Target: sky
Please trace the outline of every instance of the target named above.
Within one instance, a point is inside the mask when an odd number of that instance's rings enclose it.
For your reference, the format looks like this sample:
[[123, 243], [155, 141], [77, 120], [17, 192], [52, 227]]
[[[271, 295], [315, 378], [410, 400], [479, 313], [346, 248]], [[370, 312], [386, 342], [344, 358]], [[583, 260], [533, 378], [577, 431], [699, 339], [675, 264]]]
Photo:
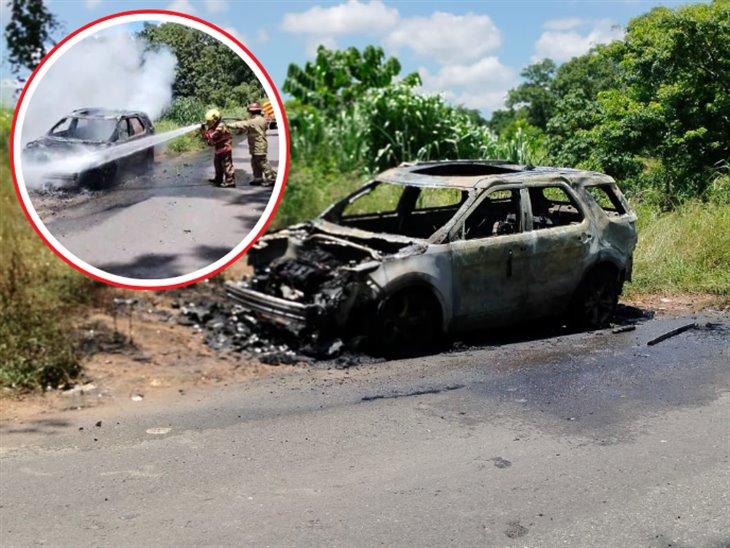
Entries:
[[[277, 87], [281, 87], [290, 63], [301, 65], [313, 58], [318, 44], [341, 48], [372, 44], [382, 46], [387, 54], [396, 56], [402, 64], [401, 76], [416, 71], [421, 73], [424, 91], [443, 94], [450, 102], [479, 110], [486, 116], [503, 106], [507, 91], [520, 83], [520, 71], [533, 62], [548, 57], [559, 63], [586, 52], [593, 45], [621, 38], [630, 19], [657, 6], [675, 7], [689, 2], [626, 0], [495, 0], [442, 2], [415, 0], [392, 2], [376, 0], [347, 0], [338, 2], [213, 0], [171, 0], [149, 1], [121, 0], [47, 0], [49, 8], [63, 24], [66, 34], [105, 15], [136, 9], [167, 9], [196, 15], [234, 34], [263, 65]], [[6, 63], [1, 63], [0, 78], [5, 86], [12, 77]], [[0, 16], [3, 29], [7, 23], [8, 10], [3, 4]]]

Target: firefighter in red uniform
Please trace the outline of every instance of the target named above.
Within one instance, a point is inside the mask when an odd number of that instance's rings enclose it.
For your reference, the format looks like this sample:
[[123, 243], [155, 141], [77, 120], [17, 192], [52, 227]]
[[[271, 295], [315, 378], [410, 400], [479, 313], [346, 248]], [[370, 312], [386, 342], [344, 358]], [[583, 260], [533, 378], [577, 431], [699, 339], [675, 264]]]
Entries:
[[205, 116], [206, 122], [201, 128], [201, 134], [203, 138], [209, 145], [214, 147], [214, 159], [215, 177], [209, 181], [220, 187], [235, 187], [235, 174], [232, 157], [232, 138], [230, 130], [223, 121], [219, 110], [215, 109], [210, 109]]

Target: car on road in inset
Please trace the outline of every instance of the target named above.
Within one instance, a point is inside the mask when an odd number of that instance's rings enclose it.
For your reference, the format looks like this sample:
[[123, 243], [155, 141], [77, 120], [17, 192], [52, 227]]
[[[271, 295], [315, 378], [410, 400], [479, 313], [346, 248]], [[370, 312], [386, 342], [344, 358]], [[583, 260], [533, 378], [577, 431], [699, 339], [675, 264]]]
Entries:
[[245, 280], [226, 284], [229, 295], [253, 314], [299, 333], [324, 332], [347, 338], [365, 334], [383, 353], [407, 352], [434, 344], [445, 334], [478, 330], [552, 316], [566, 315], [574, 325], [597, 329], [609, 324], [625, 281], [631, 280], [637, 218], [611, 176], [589, 171], [477, 160], [412, 163], [385, 171], [313, 220], [268, 234], [257, 241], [247, 256], [255, 274]]
[[[129, 171], [140, 172], [150, 167], [154, 160], [154, 146], [139, 148], [133, 143], [154, 134], [154, 127], [148, 115], [140, 111], [113, 110], [97, 108], [76, 109], [59, 121], [41, 138], [27, 143], [23, 151], [23, 167], [36, 168], [51, 182], [76, 183], [80, 186], [93, 189], [99, 189], [114, 182], [119, 175]], [[43, 169], [44, 165], [49, 166], [47, 171]]]

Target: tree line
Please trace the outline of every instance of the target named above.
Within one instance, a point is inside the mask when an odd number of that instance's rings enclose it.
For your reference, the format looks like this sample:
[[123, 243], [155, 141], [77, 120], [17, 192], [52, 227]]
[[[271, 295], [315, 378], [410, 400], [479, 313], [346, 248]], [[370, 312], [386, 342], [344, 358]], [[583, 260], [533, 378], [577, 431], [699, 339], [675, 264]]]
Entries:
[[315, 60], [301, 67], [291, 64], [282, 89], [294, 98], [287, 106], [293, 131], [293, 154], [306, 163], [320, 150], [324, 159], [346, 147], [347, 169], [359, 164], [373, 170], [388, 167], [404, 160], [479, 157], [497, 154], [512, 159], [604, 171], [623, 181], [631, 193], [646, 196], [667, 207], [693, 197], [730, 200], [730, 190], [727, 183], [730, 155], [730, 0], [715, 0], [709, 4], [691, 4], [672, 9], [659, 7], [630, 21], [623, 39], [599, 46], [559, 66], [549, 58], [528, 66], [521, 73], [525, 82], [509, 91], [505, 109], [496, 111], [485, 121], [478, 112], [447, 104], [441, 97], [427, 97], [418, 91], [418, 73], [396, 80], [401, 68], [396, 58], [386, 58], [381, 48], [369, 46], [362, 52], [352, 48], [339, 52], [320, 47]]

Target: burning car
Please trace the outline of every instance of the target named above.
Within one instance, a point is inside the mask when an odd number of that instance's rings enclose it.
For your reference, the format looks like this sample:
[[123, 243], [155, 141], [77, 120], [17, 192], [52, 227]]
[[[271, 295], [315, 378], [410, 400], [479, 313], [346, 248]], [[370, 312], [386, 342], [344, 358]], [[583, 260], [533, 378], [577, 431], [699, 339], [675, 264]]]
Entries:
[[577, 325], [595, 329], [609, 324], [625, 281], [631, 280], [633, 251], [636, 243], [635, 215], [611, 176], [572, 169], [517, 165], [501, 161], [450, 161], [407, 164], [385, 171], [311, 221], [265, 235], [250, 250], [247, 258], [255, 273], [249, 278], [227, 285], [228, 294], [253, 314], [294, 331], [336, 333], [344, 338], [364, 334], [385, 354], [427, 347], [443, 335], [565, 314]]
[[100, 188], [114, 181], [119, 174], [131, 170], [138, 171], [148, 168], [154, 160], [154, 147], [138, 147], [138, 141], [154, 134], [154, 127], [149, 117], [144, 112], [87, 108], [74, 111], [59, 121], [41, 138], [27, 143], [23, 152], [24, 171], [38, 170], [40, 176], [52, 182], [74, 183], [89, 188]]

